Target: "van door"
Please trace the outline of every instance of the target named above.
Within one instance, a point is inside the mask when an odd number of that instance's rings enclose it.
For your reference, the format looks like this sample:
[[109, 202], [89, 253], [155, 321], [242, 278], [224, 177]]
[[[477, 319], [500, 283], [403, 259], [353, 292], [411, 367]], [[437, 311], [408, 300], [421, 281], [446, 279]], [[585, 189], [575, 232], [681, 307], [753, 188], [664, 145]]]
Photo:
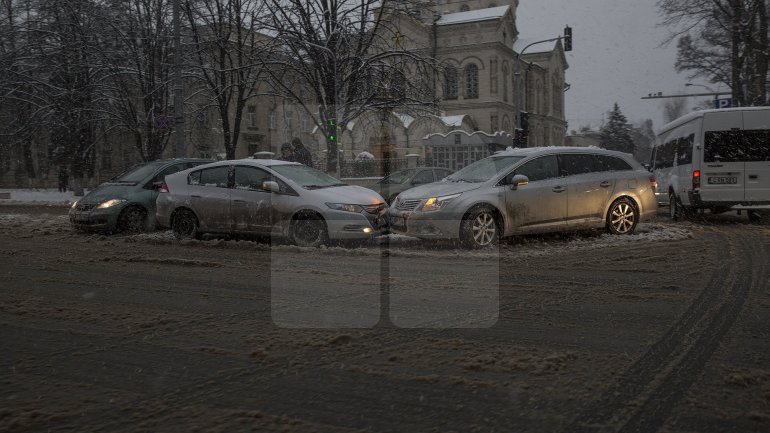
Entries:
[[745, 164], [745, 186], [744, 199], [748, 202], [770, 202], [770, 109], [744, 111], [743, 116], [744, 126], [743, 139], [747, 156]]
[[701, 170], [701, 182], [700, 195], [702, 200], [706, 202], [740, 202], [744, 200], [745, 155], [741, 135], [743, 120], [741, 111], [724, 111], [705, 114], [703, 124], [704, 141]]

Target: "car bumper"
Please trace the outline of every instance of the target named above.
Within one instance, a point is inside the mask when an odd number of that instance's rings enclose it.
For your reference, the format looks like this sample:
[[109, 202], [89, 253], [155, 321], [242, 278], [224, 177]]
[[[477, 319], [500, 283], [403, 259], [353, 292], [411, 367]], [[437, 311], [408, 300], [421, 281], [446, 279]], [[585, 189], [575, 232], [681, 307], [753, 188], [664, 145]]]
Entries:
[[770, 201], [766, 200], [744, 200], [738, 201], [734, 200], [730, 201], [707, 201], [702, 199], [698, 191], [688, 191], [688, 198], [691, 206], [697, 208], [717, 208], [715, 207], [732, 208], [759, 207], [765, 207], [770, 206]]
[[118, 216], [120, 212], [120, 209], [92, 209], [94, 210], [85, 211], [71, 210], [69, 213], [70, 222], [72, 226], [79, 229], [98, 230], [112, 230], [116, 228]]
[[458, 239], [459, 235], [461, 216], [454, 215], [448, 212], [440, 211], [427, 213], [427, 212], [404, 211], [391, 208], [388, 213], [389, 224], [391, 232], [408, 236], [426, 239]]
[[388, 228], [386, 210], [376, 214], [370, 214], [365, 212], [357, 213], [338, 211], [333, 211], [324, 216], [326, 221], [329, 238], [333, 240], [364, 240], [373, 238], [387, 232]]

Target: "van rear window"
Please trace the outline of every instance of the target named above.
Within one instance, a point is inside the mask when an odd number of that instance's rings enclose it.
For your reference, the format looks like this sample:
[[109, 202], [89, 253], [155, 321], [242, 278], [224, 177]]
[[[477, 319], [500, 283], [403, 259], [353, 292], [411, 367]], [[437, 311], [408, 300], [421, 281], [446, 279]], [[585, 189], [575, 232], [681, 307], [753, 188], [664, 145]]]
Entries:
[[739, 162], [770, 161], [770, 130], [731, 130], [729, 131], [709, 131], [705, 133], [704, 154], [704, 162]]

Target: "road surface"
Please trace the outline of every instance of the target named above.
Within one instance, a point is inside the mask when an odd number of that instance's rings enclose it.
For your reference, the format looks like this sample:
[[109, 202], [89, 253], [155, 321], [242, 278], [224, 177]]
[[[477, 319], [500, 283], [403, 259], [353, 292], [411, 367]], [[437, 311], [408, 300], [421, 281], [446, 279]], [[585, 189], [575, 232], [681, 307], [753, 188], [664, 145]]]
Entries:
[[0, 432], [88, 431], [415, 432], [770, 432], [770, 298], [768, 279], [770, 228], [730, 214], [676, 224], [661, 216], [629, 238], [595, 233], [517, 238], [492, 251], [463, 252], [446, 245], [426, 245], [396, 237], [387, 245], [306, 249], [241, 240], [176, 241], [167, 233], [108, 236], [72, 232], [62, 209], [48, 207], [0, 205], [0, 337], [4, 345], [0, 355]]

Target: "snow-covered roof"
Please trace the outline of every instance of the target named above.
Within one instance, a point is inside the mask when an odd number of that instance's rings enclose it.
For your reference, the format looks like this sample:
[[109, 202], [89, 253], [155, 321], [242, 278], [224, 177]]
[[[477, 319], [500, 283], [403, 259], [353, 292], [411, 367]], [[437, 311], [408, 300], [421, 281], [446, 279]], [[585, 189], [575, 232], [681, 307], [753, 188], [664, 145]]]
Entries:
[[394, 113], [396, 112], [392, 113], [399, 118], [405, 128], [407, 128], [414, 122], [415, 118], [409, 115], [400, 113]]
[[510, 5], [475, 10], [448, 14], [442, 16], [436, 23], [438, 25], [446, 25], [466, 23], [483, 21], [502, 18], [509, 11]]
[[[539, 54], [552, 52], [556, 47], [557, 40], [552, 42], [549, 42], [540, 44], [536, 44], [529, 47], [523, 55], [534, 54]], [[513, 45], [513, 50], [517, 53], [521, 53], [521, 50], [525, 49], [528, 45], [548, 38], [525, 38], [527, 39], [518, 38]]]
[[462, 122], [466, 115], [455, 115], [453, 116], [444, 116], [440, 118], [447, 126], [455, 126], [457, 127], [462, 125]]

